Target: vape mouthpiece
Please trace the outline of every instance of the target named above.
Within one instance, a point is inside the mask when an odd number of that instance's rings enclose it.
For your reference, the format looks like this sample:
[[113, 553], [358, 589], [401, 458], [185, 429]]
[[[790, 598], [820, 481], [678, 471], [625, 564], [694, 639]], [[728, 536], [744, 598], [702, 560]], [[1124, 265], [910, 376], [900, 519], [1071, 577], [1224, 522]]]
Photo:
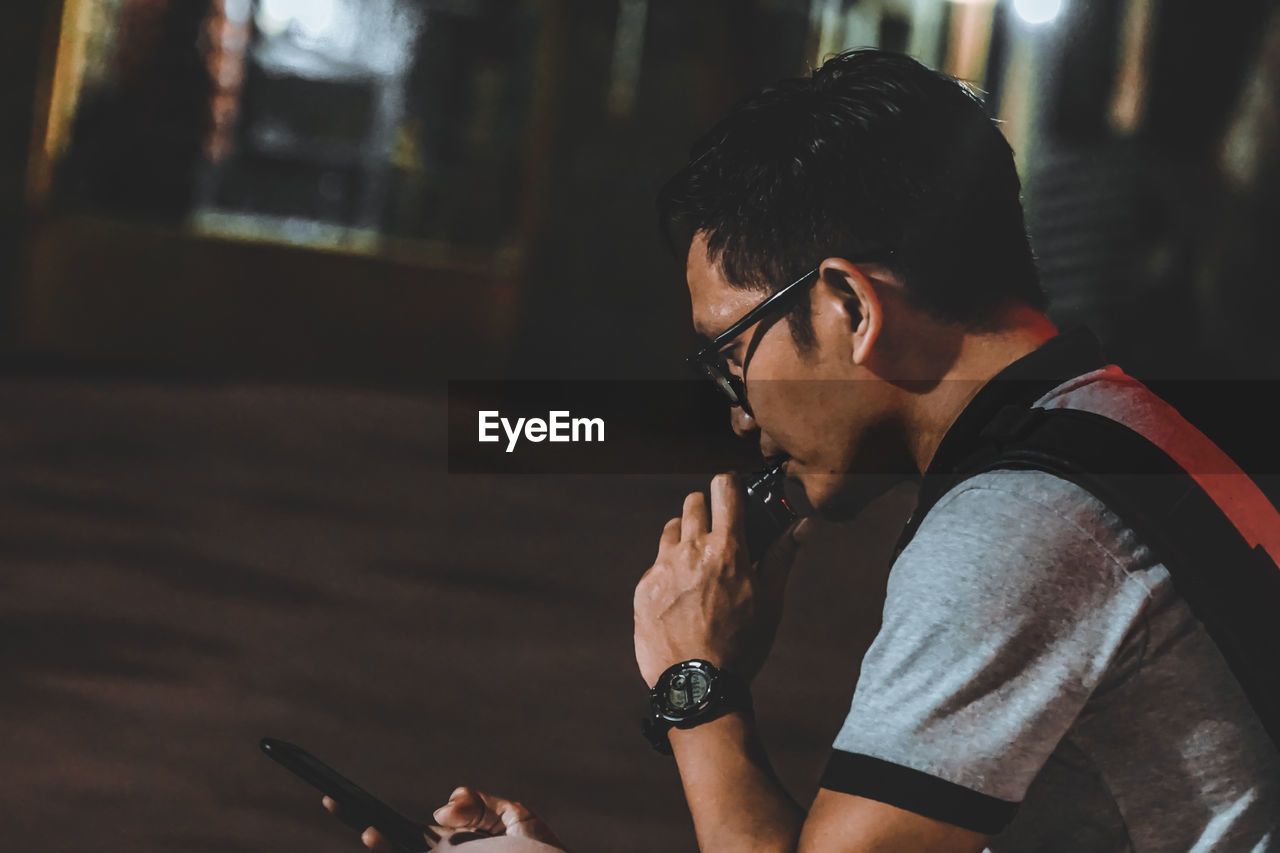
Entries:
[[762, 471], [750, 476], [747, 481], [746, 534], [748, 554], [752, 564], [758, 562], [768, 549], [788, 528], [798, 517], [786, 500], [783, 487], [785, 480], [784, 468], [787, 458], [783, 458]]

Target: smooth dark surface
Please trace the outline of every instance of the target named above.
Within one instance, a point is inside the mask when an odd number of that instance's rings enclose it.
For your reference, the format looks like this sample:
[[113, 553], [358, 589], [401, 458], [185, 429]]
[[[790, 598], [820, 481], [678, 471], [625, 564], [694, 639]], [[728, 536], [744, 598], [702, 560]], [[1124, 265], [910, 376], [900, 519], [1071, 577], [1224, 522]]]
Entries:
[[398, 850], [413, 853], [428, 850], [423, 826], [405, 817], [301, 747], [283, 740], [268, 737], [261, 740], [259, 746], [264, 753], [337, 803], [340, 809], [338, 816], [343, 823], [361, 831], [370, 826], [376, 827]]
[[[356, 851], [360, 844], [305, 787], [266, 763], [256, 745], [263, 733], [286, 732], [413, 819], [427, 819], [460, 783], [520, 799], [541, 815], [576, 853], [695, 849], [673, 764], [652, 751], [639, 732], [649, 693], [636, 672], [631, 641], [633, 585], [653, 559], [662, 525], [705, 479], [686, 476], [451, 476], [446, 473], [447, 404], [443, 397], [288, 387], [9, 380], [0, 385], [0, 669], [6, 688], [0, 712], [6, 773], [0, 776], [7, 850]], [[910, 494], [877, 503], [854, 528], [819, 528], [794, 571], [777, 648], [755, 686], [757, 714], [779, 772], [801, 802], [809, 802], [852, 692], [859, 653], [876, 628], [884, 565]]]

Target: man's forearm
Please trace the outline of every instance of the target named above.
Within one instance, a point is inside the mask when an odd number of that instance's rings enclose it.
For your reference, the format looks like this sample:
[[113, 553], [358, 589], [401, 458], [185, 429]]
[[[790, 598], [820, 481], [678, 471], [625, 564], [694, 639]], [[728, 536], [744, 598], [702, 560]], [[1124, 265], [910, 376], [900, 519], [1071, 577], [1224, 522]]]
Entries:
[[672, 729], [670, 738], [701, 849], [705, 853], [724, 851], [795, 851], [805, 813], [785, 791], [768, 761], [754, 723], [737, 712], [687, 730]]

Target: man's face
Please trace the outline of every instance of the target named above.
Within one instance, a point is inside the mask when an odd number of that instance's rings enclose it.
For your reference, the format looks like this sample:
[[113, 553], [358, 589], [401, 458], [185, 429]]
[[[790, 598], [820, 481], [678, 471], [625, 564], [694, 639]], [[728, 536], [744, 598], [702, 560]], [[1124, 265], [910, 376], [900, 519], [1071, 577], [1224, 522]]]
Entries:
[[[895, 427], [890, 386], [857, 361], [855, 351], [861, 320], [857, 298], [819, 279], [800, 298], [810, 298], [816, 341], [802, 350], [793, 339], [783, 311], [742, 332], [723, 352], [731, 371], [744, 381], [751, 415], [740, 408], [731, 409], [731, 425], [740, 436], [757, 438], [763, 456], [788, 455], [787, 476], [800, 482], [813, 509], [834, 517], [846, 517], [866, 502], [868, 488], [879, 494], [886, 486], [883, 476], [851, 477], [850, 473], [873, 475], [902, 470], [900, 454], [893, 452]], [[708, 338], [716, 337], [766, 296], [762, 292], [731, 287], [707, 256], [705, 236], [698, 234], [691, 245], [686, 269], [695, 329]]]

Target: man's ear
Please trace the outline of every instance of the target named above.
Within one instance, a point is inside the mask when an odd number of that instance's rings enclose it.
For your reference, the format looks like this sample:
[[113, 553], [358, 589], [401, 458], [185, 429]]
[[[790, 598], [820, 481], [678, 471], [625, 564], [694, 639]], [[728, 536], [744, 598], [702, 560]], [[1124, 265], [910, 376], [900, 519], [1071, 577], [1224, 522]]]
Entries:
[[820, 266], [820, 277], [839, 306], [841, 318], [850, 337], [851, 359], [854, 364], [865, 364], [870, 356], [879, 337], [884, 321], [883, 305], [878, 290], [880, 283], [866, 275], [860, 267], [842, 258], [825, 259]]

